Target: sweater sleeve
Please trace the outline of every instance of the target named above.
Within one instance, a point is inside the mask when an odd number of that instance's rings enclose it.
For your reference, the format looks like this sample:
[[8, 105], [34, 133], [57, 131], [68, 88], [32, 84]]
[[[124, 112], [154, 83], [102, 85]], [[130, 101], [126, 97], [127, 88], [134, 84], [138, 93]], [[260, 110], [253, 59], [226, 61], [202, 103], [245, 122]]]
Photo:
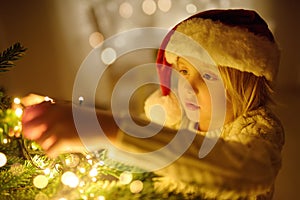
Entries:
[[[170, 186], [179, 191], [183, 191], [191, 193], [202, 193], [209, 197], [213, 198], [217, 196], [231, 199], [248, 196], [254, 196], [268, 192], [274, 183], [277, 174], [281, 165], [281, 157], [280, 153], [281, 149], [271, 141], [259, 135], [249, 134], [243, 134], [239, 140], [219, 138], [210, 152], [204, 158], [199, 158], [199, 151], [203, 143], [204, 136], [190, 131], [186, 129], [179, 131], [163, 128], [156, 135], [146, 138], [140, 138], [134, 137], [126, 133], [135, 131], [128, 128], [124, 131], [120, 131], [119, 136], [120, 145], [124, 149], [137, 153], [158, 152], [155, 157], [151, 158], [151, 162], [165, 165], [156, 166], [155, 171], [163, 177], [161, 183], [158, 187], [162, 189]], [[144, 163], [146, 168], [149, 164], [149, 160], [139, 159], [142, 168]], [[264, 129], [264, 132], [269, 131], [269, 135], [276, 134], [270, 129]], [[242, 131], [230, 135], [232, 139]], [[145, 121], [138, 121], [139, 124], [146, 126]], [[176, 138], [179, 133], [178, 142], [172, 143]], [[205, 138], [214, 142], [215, 138]], [[169, 160], [165, 164], [161, 160]], [[243, 132], [248, 132], [243, 128]], [[170, 159], [170, 156], [174, 158], [174, 160]]]

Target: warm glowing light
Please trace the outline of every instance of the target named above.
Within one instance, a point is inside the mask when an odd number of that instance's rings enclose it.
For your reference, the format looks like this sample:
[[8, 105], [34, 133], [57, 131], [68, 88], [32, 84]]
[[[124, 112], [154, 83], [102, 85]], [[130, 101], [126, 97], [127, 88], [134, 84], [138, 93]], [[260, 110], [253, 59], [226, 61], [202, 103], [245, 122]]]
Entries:
[[172, 4], [171, 0], [158, 0], [157, 5], [158, 3], [158, 7], [161, 11], [165, 12], [168, 12], [171, 8]]
[[73, 188], [77, 187], [79, 183], [79, 179], [78, 179], [77, 175], [70, 171], [68, 171], [62, 174], [64, 175], [61, 176], [61, 180], [63, 184], [68, 186], [72, 188]]
[[133, 177], [132, 173], [128, 172], [129, 171], [125, 171], [121, 173], [119, 179], [119, 181], [120, 183], [126, 185], [124, 184], [128, 184], [132, 181]]
[[36, 176], [33, 180], [33, 182], [34, 186], [40, 189], [41, 189], [45, 188], [48, 184], [48, 180], [46, 176], [44, 175], [40, 175]]
[[50, 168], [46, 168], [45, 170], [44, 168], [44, 173], [45, 175], [49, 175], [51, 172]]
[[20, 126], [15, 126], [14, 129], [14, 131], [19, 131], [20, 130]]
[[80, 168], [79, 169], [80, 173], [85, 173], [86, 171], [86, 169], [82, 167]]
[[35, 150], [39, 149], [39, 145], [37, 143], [33, 142], [31, 143], [31, 147], [34, 151]]
[[130, 191], [133, 193], [138, 193], [142, 191], [143, 189], [143, 182], [139, 180], [137, 180], [133, 181], [130, 185]]
[[113, 63], [116, 59], [117, 55], [116, 57], [116, 51], [112, 48], [107, 48], [103, 50], [101, 56], [101, 60], [102, 58], [103, 63], [108, 65]]
[[93, 161], [91, 160], [87, 160], [87, 161], [91, 166], [93, 163]]
[[89, 175], [89, 176], [94, 177], [98, 175], [98, 172], [96, 168], [94, 168], [90, 170]]
[[17, 117], [21, 117], [23, 113], [23, 110], [20, 108], [16, 108], [15, 113], [17, 116]]
[[130, 18], [132, 16], [133, 12], [133, 8], [131, 4], [127, 2], [125, 2], [121, 4], [119, 8], [119, 13], [121, 17], [126, 18]]
[[14, 103], [16, 104], [20, 104], [21, 102], [22, 101], [18, 98], [14, 98]]
[[196, 5], [192, 4], [188, 4], [187, 3], [186, 8], [187, 13], [192, 14], [196, 13], [197, 12], [197, 8]]
[[148, 15], [151, 15], [155, 13], [156, 9], [157, 9], [156, 4], [154, 0], [144, 0], [143, 5], [142, 3], [142, 8], [144, 12]]
[[84, 97], [82, 96], [81, 95], [78, 99], [79, 103], [79, 105], [83, 105], [82, 104], [84, 100]]
[[105, 200], [105, 197], [104, 196], [100, 196], [96, 199], [101, 200]]
[[51, 103], [55, 103], [53, 99], [47, 96], [45, 96], [44, 99], [44, 101], [48, 102], [49, 100]]
[[[7, 144], [8, 143], [8, 139], [4, 138], [3, 141], [4, 144]], [[1, 160], [1, 157], [0, 159]], [[2, 161], [0, 161], [0, 162], [1, 162]]]
[[99, 32], [93, 32], [89, 37], [89, 43], [91, 46], [91, 47], [95, 48], [101, 44], [104, 40], [104, 36]]
[[7, 158], [5, 154], [1, 152], [0, 153], [0, 167], [4, 167], [2, 166], [6, 165], [7, 161]]

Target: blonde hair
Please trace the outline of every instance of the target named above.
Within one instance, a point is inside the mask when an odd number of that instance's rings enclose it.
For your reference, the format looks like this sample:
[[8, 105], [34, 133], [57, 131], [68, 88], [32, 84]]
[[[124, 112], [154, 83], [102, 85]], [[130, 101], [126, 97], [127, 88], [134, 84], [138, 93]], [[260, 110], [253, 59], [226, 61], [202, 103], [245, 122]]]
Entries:
[[228, 100], [232, 105], [233, 114], [234, 118], [235, 118], [251, 110], [257, 109], [259, 107], [263, 106], [267, 106], [274, 103], [272, 96], [274, 92], [270, 83], [264, 76], [258, 77], [253, 74], [248, 72], [244, 72], [228, 67], [224, 67], [220, 66], [218, 67], [225, 86]]

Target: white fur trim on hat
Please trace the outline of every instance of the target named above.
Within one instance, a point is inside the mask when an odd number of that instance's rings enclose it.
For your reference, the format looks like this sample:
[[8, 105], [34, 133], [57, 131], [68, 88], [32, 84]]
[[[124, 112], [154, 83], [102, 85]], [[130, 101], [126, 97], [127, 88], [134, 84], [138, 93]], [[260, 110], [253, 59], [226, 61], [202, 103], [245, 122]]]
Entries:
[[[166, 48], [165, 57], [169, 64], [176, 64], [178, 56], [181, 57], [191, 57], [205, 60], [211, 63], [209, 57], [219, 66], [230, 67], [245, 72], [250, 72], [257, 76], [265, 76], [268, 81], [273, 81], [277, 73], [279, 65], [280, 52], [276, 42], [271, 41], [265, 37], [256, 35], [244, 28], [226, 25], [218, 21], [212, 21], [211, 19], [193, 18], [181, 23], [176, 29], [176, 32], [171, 37]], [[206, 55], [208, 52], [209, 56]]]

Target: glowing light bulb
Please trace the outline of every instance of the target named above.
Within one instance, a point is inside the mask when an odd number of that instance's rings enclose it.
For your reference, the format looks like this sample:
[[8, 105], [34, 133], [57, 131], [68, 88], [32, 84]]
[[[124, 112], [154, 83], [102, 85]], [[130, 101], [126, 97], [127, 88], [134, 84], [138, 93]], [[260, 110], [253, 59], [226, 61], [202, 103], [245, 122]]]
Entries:
[[23, 110], [20, 108], [16, 108], [15, 113], [17, 117], [21, 117], [23, 113]]
[[105, 200], [105, 197], [104, 196], [100, 196], [96, 199], [101, 200]]
[[4, 166], [7, 162], [7, 158], [5, 154], [1, 152], [0, 153], [0, 167]]
[[45, 188], [48, 184], [48, 180], [46, 176], [44, 175], [40, 175], [36, 176], [33, 180], [33, 183], [35, 187], [41, 189]]
[[98, 175], [98, 172], [96, 168], [94, 168], [90, 170], [89, 175], [89, 176], [94, 177]]
[[91, 166], [93, 164], [93, 160], [87, 160], [87, 161]]
[[128, 172], [129, 171], [125, 171], [121, 173], [119, 179], [119, 181], [120, 183], [126, 185], [124, 184], [128, 184], [132, 181], [133, 177], [132, 173]]
[[45, 175], [49, 175], [51, 171], [50, 168], [47, 168], [43, 170]]
[[82, 174], [86, 172], [86, 169], [82, 167], [80, 168], [79, 169], [79, 170]]
[[37, 143], [33, 142], [31, 143], [31, 147], [34, 151], [35, 150], [39, 149], [39, 145]]
[[47, 96], [45, 96], [44, 99], [44, 101], [48, 101], [46, 102], [51, 101], [49, 102], [54, 103], [54, 100], [51, 98]]
[[138, 193], [142, 191], [143, 189], [143, 182], [139, 180], [137, 180], [133, 181], [130, 185], [130, 191], [133, 193]]
[[19, 98], [14, 98], [13, 102], [18, 105], [22, 102], [21, 101]]
[[79, 103], [79, 105], [83, 105], [82, 104], [84, 100], [84, 97], [82, 96], [81, 95], [78, 99]]
[[77, 175], [70, 171], [68, 171], [62, 174], [64, 175], [61, 176], [61, 180], [63, 184], [68, 186], [72, 188], [73, 188], [77, 187], [79, 183], [79, 179], [78, 179]]

